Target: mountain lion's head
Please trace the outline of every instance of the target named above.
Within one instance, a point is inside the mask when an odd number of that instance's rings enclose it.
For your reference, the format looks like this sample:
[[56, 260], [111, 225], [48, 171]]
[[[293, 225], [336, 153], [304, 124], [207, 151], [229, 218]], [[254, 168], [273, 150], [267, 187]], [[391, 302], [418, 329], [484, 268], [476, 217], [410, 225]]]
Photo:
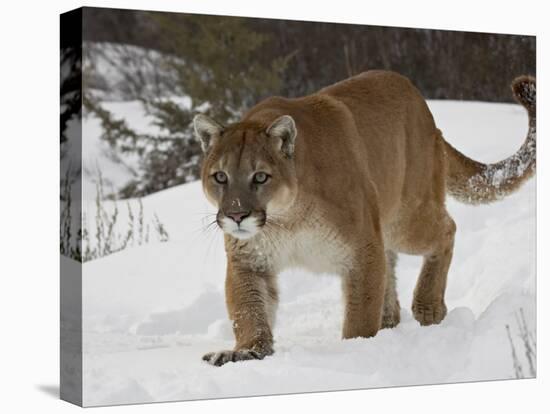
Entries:
[[293, 118], [287, 115], [277, 118], [268, 126], [253, 122], [241, 122], [225, 127], [205, 115], [197, 115], [194, 119], [194, 128], [205, 155], [201, 176], [204, 193], [209, 201], [219, 210], [215, 219], [224, 232], [239, 239], [248, 239], [257, 234], [266, 224], [275, 223], [282, 217], [295, 198], [297, 190], [294, 162], [294, 145], [297, 132]]

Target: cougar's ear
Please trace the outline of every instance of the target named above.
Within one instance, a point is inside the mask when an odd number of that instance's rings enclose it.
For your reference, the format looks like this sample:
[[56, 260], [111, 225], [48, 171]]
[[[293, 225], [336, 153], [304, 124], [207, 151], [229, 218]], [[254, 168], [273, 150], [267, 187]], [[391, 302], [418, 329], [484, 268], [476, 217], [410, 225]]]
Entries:
[[281, 151], [287, 156], [290, 157], [294, 154], [295, 140], [297, 133], [295, 122], [291, 116], [287, 115], [283, 115], [276, 119], [266, 130], [267, 135], [279, 139], [281, 143], [280, 146]]
[[207, 116], [202, 114], [199, 114], [194, 117], [193, 121], [196, 137], [200, 140], [202, 149], [205, 154], [209, 150], [213, 144], [215, 139], [220, 136], [223, 131], [223, 126], [214, 120]]

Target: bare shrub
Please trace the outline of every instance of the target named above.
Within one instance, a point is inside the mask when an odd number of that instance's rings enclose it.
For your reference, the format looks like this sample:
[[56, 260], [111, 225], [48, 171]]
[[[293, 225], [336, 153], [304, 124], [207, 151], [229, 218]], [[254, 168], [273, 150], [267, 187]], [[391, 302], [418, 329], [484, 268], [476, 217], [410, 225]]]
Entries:
[[159, 242], [169, 242], [169, 234], [156, 213], [150, 222], [146, 222], [144, 215], [144, 206], [141, 198], [137, 198], [137, 216], [130, 201], [125, 201], [126, 213], [126, 222], [122, 223], [121, 212], [124, 208], [116, 201], [110, 201], [110, 209], [105, 204], [105, 198], [102, 175], [98, 173], [98, 181], [96, 187], [95, 214], [91, 224], [91, 232], [88, 221], [88, 217], [84, 214], [83, 219], [82, 241], [84, 254], [82, 260], [85, 262], [103, 257], [130, 247], [141, 246], [150, 242], [150, 234], [151, 223]]

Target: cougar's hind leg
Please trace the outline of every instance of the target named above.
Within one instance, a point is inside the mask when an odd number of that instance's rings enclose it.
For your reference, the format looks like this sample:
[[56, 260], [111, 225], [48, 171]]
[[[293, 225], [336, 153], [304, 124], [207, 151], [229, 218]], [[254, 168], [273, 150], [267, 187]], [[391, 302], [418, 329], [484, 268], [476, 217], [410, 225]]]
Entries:
[[395, 269], [397, 261], [397, 253], [388, 249], [385, 254], [386, 256], [386, 283], [384, 299], [384, 304], [382, 318], [382, 328], [392, 328], [398, 325], [400, 321], [400, 305], [397, 294], [396, 287], [396, 280]]
[[439, 324], [446, 317], [447, 310], [444, 299], [448, 272], [452, 257], [454, 244], [454, 237], [456, 229], [456, 225], [450, 216], [445, 215], [444, 219], [437, 223], [439, 228], [437, 241], [432, 250], [424, 255], [424, 260], [421, 272], [415, 288], [412, 307], [413, 314], [416, 320], [422, 325]]

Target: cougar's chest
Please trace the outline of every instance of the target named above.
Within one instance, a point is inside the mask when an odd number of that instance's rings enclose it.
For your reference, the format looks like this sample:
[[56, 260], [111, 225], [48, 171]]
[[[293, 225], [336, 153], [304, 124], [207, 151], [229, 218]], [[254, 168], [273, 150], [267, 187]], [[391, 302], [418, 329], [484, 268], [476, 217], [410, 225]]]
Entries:
[[349, 265], [351, 258], [351, 249], [340, 234], [329, 226], [321, 224], [306, 226], [297, 230], [287, 232], [281, 236], [278, 245], [273, 254], [275, 269], [278, 271], [282, 271], [288, 268], [303, 268], [312, 272], [319, 273], [341, 273]]

